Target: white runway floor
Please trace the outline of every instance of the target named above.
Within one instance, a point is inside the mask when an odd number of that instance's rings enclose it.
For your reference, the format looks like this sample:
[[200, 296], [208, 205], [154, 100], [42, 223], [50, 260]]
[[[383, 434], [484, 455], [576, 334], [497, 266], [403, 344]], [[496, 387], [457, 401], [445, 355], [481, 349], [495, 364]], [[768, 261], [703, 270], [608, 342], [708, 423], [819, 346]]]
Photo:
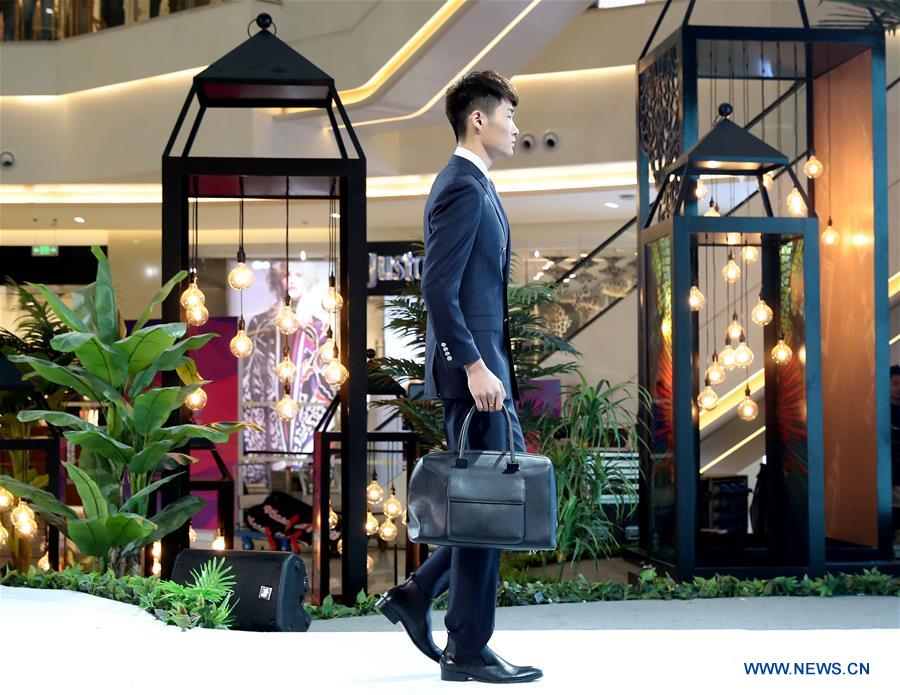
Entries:
[[[137, 607], [75, 592], [0, 587], [0, 651], [3, 655], [3, 691], [7, 693], [128, 694], [178, 695], [297, 694], [414, 694], [484, 692], [495, 685], [441, 682], [438, 666], [417, 652], [403, 632], [316, 631], [316, 620], [308, 633], [260, 633], [199, 629], [187, 631], [161, 623]], [[528, 693], [638, 693], [671, 692], [710, 693], [896, 693], [900, 675], [900, 629], [781, 630], [679, 629], [534, 630], [496, 630], [490, 646], [513, 663], [538, 665], [545, 671], [543, 680], [514, 687]], [[745, 675], [744, 661], [841, 662], [843, 675]], [[869, 663], [869, 675], [847, 675], [850, 661]], [[886, 611], [898, 611], [899, 601], [884, 598]], [[436, 642], [442, 646], [446, 633], [435, 633]]]

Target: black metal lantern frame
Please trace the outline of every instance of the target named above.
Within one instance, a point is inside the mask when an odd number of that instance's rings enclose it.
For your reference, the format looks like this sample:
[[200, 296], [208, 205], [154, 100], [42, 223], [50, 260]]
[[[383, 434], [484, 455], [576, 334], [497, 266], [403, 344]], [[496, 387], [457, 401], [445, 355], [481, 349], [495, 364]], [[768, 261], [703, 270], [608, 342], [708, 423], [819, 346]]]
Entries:
[[[813, 80], [861, 53], [871, 54], [874, 287], [887, 288], [887, 224], [886, 91], [883, 30], [812, 29], [799, 1], [803, 26], [795, 28], [726, 27], [689, 25], [692, 1], [679, 29], [650, 49], [669, 4], [668, 0], [637, 64], [637, 162], [639, 197], [639, 382], [651, 391], [652, 405], [639, 413], [651, 445], [641, 451], [640, 515], [641, 541], [635, 556], [683, 578], [726, 572], [740, 576], [817, 575], [847, 567], [826, 557], [819, 286], [819, 221], [815, 216], [815, 181], [803, 186], [791, 169], [794, 157], [751, 157], [732, 138], [741, 127], [725, 128], [705, 157], [686, 155], [700, 144], [699, 94], [701, 79], [790, 80], [806, 87], [806, 123], [798, 157], [813, 151]], [[776, 318], [764, 331], [765, 354], [769, 353], [786, 322], [799, 321], [806, 350], [801, 378], [802, 402], [789, 402], [784, 369], [766, 361], [766, 465], [782, 487], [772, 490], [766, 503], [771, 522], [765, 547], [716, 547], [711, 553], [698, 546], [699, 418], [695, 397], [702, 386], [699, 359], [698, 318], [686, 302], [697, 271], [698, 249], [706, 245], [727, 245], [731, 233], [761, 247], [762, 291]], [[758, 186], [763, 216], [705, 216], [699, 213], [696, 197], [688, 194], [702, 173], [760, 177], [778, 170], [789, 176], [807, 204], [808, 217], [775, 217], [764, 186]], [[888, 297], [876, 290], [874, 310], [876, 402], [878, 549], [864, 560], [882, 567], [890, 552], [890, 458], [888, 428]], [[755, 68], [716, 72], [737, 44], [749, 41], [764, 49], [767, 74]], [[780, 42], [803, 46], [803, 61], [777, 72], [776, 45]], [[790, 93], [762, 106], [765, 110], [745, 124], [748, 129], [779, 107]], [[803, 282], [803, 297], [795, 297], [784, 267], [793, 260], [796, 280]], [[802, 466], [803, 477], [791, 488], [791, 466]], [[785, 425], [797, 426], [802, 436], [791, 442]], [[788, 304], [796, 305], [801, 316], [790, 316]], [[799, 450], [804, 460], [790, 460]]]
[[[274, 35], [268, 15], [260, 15], [256, 21], [260, 31], [195, 77], [163, 154], [162, 253], [163, 277], [170, 277], [188, 266], [188, 195], [209, 198], [237, 198], [242, 190], [248, 198], [317, 200], [332, 198], [332, 181], [336, 179], [340, 221], [340, 288], [345, 299], [340, 315], [340, 351], [351, 374], [340, 390], [341, 428], [340, 433], [343, 537], [342, 593], [353, 597], [367, 586], [365, 517], [366, 455], [366, 256], [349, 250], [364, 247], [366, 240], [366, 158], [339, 97], [334, 80]], [[340, 158], [195, 157], [189, 155], [207, 108], [254, 108], [303, 107], [323, 110], [327, 113]], [[188, 528], [186, 524], [163, 539], [162, 576], [169, 576], [178, 551], [188, 546]], [[317, 491], [314, 518], [315, 528], [328, 532], [328, 490]], [[163, 500], [170, 503], [189, 493], [188, 474], [163, 487]], [[172, 153], [195, 97], [199, 107], [180, 155]], [[174, 291], [163, 304], [163, 320], [170, 322], [180, 321], [179, 291]], [[328, 557], [326, 553], [314, 553], [315, 558]], [[351, 152], [344, 138], [349, 136]], [[165, 375], [174, 380], [173, 372]]]

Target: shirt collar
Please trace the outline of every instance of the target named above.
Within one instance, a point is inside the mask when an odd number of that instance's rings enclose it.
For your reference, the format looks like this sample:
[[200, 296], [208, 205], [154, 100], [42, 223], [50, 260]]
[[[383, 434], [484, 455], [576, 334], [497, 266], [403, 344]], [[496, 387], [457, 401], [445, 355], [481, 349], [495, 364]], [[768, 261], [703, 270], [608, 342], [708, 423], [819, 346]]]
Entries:
[[470, 161], [476, 165], [486, 178], [488, 178], [488, 170], [486, 164], [477, 154], [470, 150], [461, 146], [457, 146], [453, 154], [464, 158]]

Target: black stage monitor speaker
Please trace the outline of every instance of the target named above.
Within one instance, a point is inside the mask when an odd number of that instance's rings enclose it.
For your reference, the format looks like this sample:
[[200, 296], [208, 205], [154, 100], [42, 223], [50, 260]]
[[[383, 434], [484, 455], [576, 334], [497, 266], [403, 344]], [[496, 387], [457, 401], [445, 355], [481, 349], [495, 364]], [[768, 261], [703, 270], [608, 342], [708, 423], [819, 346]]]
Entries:
[[235, 581], [234, 592], [232, 599], [234, 622], [232, 629], [250, 631], [306, 632], [311, 621], [303, 606], [303, 598], [309, 587], [305, 566], [301, 558], [292, 552], [261, 551], [186, 549], [180, 552], [176, 558], [171, 579], [180, 584], [193, 582], [192, 571], [200, 572], [201, 565], [215, 558], [224, 557], [224, 566], [230, 569]]

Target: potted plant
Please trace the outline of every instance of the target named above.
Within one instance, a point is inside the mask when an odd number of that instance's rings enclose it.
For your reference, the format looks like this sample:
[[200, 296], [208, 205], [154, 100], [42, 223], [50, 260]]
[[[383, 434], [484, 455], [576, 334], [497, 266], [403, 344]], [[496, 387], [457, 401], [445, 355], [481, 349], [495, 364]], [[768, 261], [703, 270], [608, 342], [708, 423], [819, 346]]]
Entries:
[[646, 441], [637, 417], [639, 400], [649, 401], [649, 393], [633, 381], [614, 384], [603, 378], [595, 387], [579, 372], [580, 382], [568, 388], [559, 417], [544, 415], [540, 428], [541, 450], [554, 464], [557, 485], [558, 517], [556, 558], [560, 564], [559, 575], [561, 580], [566, 559], [573, 564], [583, 558], [591, 558], [599, 569], [599, 559], [610, 555], [620, 546], [613, 529], [618, 521], [633, 513], [637, 498], [636, 489], [631, 472], [635, 468], [628, 459], [636, 459], [636, 449]]
[[[27, 409], [18, 413], [19, 422], [45, 421], [61, 430], [66, 439], [82, 448], [79, 463], [63, 462], [82, 502], [84, 517], [50, 493], [9, 476], [0, 475], [0, 485], [36, 508], [43, 518], [71, 539], [81, 552], [98, 558], [101, 573], [111, 567], [119, 575], [134, 572], [139, 566], [141, 549], [186, 523], [205, 503], [199, 496], [186, 496], [146, 518], [151, 493], [183, 472], [176, 472], [154, 480], [154, 476], [196, 460], [180, 451], [192, 437], [223, 443], [237, 429], [259, 426], [248, 422], [223, 422], [207, 425], [187, 424], [165, 426], [172, 412], [181, 407], [186, 397], [205, 382], [187, 352], [201, 347], [217, 334], [210, 333], [187, 337], [184, 322], [146, 326], [152, 312], [187, 274], [181, 270], [157, 292], [128, 334], [121, 318], [107, 258], [97, 245], [91, 248], [98, 262], [97, 281], [82, 292], [72, 309], [44, 285], [34, 285], [69, 332], [52, 337], [51, 346], [60, 353], [73, 355], [77, 363], [62, 364], [32, 355], [12, 355], [10, 359], [33, 369], [25, 378], [38, 378], [69, 388], [100, 405], [101, 425], [94, 425], [71, 413], [44, 409]], [[160, 388], [152, 386], [158, 373], [175, 370], [184, 385]]]

